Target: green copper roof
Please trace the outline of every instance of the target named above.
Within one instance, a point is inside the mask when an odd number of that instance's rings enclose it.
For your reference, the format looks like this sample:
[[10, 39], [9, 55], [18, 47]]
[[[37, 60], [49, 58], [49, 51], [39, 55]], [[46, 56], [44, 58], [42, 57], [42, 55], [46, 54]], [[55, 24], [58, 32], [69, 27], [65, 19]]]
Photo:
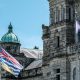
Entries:
[[13, 32], [13, 28], [11, 24], [11, 22], [8, 28], [8, 31], [1, 39], [2, 42], [9, 42], [20, 43], [19, 39], [18, 38]]

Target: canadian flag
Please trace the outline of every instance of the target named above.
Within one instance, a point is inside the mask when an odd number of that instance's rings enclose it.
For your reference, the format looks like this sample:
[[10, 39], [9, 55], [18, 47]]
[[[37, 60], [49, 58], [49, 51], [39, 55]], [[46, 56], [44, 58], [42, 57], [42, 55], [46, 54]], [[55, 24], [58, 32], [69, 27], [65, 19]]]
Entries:
[[76, 21], [76, 32], [77, 34], [80, 29], [80, 21]]
[[80, 21], [76, 20], [75, 31], [75, 38], [76, 42], [80, 42], [79, 38], [80, 40], [80, 33], [79, 35], [80, 31]]

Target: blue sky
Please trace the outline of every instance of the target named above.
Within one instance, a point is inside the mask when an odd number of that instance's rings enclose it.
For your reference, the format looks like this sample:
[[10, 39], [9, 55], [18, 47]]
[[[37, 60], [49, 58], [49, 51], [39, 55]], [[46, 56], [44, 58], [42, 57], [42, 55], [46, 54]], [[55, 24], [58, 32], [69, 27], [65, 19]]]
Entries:
[[42, 26], [41, 26], [42, 24], [49, 25], [49, 8], [48, 1], [46, 0], [0, 0], [0, 40], [2, 36], [6, 33], [8, 29], [7, 29], [10, 22], [12, 23], [14, 30], [14, 32], [18, 37], [19, 38], [22, 45], [21, 47], [26, 48], [33, 48], [35, 45], [38, 46], [41, 50], [43, 46], [41, 36], [42, 38]]

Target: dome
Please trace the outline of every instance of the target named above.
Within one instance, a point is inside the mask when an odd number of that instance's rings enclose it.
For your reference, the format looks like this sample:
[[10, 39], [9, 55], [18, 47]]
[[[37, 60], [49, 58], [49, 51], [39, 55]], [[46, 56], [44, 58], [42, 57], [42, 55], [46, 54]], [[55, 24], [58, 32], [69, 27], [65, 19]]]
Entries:
[[13, 32], [13, 28], [11, 24], [11, 22], [8, 28], [8, 32], [1, 38], [1, 42], [11, 42], [16, 43], [20, 43], [19, 39], [18, 38]]

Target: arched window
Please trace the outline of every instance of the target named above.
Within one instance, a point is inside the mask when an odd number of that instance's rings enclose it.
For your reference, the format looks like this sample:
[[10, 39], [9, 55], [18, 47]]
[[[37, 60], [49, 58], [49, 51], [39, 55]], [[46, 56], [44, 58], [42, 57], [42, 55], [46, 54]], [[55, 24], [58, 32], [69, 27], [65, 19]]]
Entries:
[[55, 12], [52, 12], [54, 13], [50, 15], [50, 19], [51, 23], [49, 24], [54, 24], [55, 20]]
[[56, 7], [56, 22], [58, 22], [60, 18], [60, 11], [58, 7]]
[[58, 21], [60, 21], [60, 10], [58, 8]]
[[53, 15], [54, 13], [54, 24], [56, 21], [56, 11], [54, 11]]
[[76, 80], [76, 66], [73, 70], [73, 80]]
[[58, 12], [58, 7], [56, 7], [56, 22], [58, 22], [58, 15], [59, 17]]
[[52, 25], [54, 22], [54, 17], [55, 19], [54, 14], [55, 16], [53, 8], [51, 8], [50, 11], [50, 24]]
[[65, 6], [64, 8], [62, 4], [61, 9], [61, 20], [63, 21], [65, 18]]

